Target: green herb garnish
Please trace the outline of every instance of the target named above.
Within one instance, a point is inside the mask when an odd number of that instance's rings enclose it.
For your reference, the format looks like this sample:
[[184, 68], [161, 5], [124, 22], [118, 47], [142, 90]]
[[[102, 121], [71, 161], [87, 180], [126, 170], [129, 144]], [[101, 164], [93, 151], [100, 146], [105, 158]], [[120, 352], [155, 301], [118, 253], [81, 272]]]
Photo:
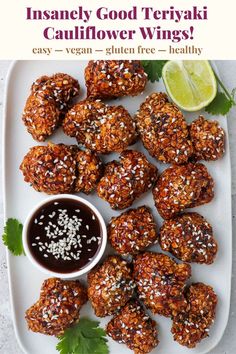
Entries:
[[16, 256], [18, 256], [24, 254], [24, 252], [22, 240], [22, 232], [23, 226], [17, 219], [9, 218], [6, 223], [4, 228], [4, 232], [2, 236], [2, 239], [5, 246], [7, 246], [10, 251]]
[[59, 336], [59, 342], [56, 347], [60, 354], [108, 354], [109, 352], [106, 336], [104, 329], [100, 328], [98, 321], [91, 320], [87, 318], [81, 318], [79, 323], [70, 328], [65, 331], [63, 335]]
[[148, 80], [152, 82], [159, 81], [159, 80], [162, 76], [162, 70], [167, 60], [142, 60], [141, 62], [144, 68], [144, 69], [148, 76]]
[[211, 114], [216, 115], [225, 115], [229, 112], [232, 107], [236, 105], [235, 98], [236, 88], [234, 88], [230, 94], [216, 73], [214, 72], [215, 77], [218, 84], [218, 87], [222, 90], [217, 92], [216, 96], [212, 102], [205, 108], [205, 111]]

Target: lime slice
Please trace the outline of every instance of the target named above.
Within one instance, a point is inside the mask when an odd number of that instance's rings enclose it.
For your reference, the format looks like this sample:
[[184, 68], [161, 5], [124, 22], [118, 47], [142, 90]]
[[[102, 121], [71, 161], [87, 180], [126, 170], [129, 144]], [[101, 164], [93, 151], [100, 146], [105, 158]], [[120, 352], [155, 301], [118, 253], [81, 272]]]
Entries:
[[215, 98], [217, 91], [217, 85], [214, 73], [208, 61], [182, 60], [184, 61], [168, 61], [163, 68], [162, 77], [168, 93], [171, 98], [176, 104], [178, 106], [184, 110], [189, 111], [197, 111], [208, 105]]

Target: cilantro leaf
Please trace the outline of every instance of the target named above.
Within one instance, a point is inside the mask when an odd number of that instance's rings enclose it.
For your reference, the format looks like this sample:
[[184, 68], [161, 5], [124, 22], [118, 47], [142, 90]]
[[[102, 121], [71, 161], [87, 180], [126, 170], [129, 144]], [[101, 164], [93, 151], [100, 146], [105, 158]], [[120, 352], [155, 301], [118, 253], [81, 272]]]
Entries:
[[148, 76], [148, 80], [152, 82], [159, 81], [159, 80], [162, 76], [162, 71], [163, 67], [167, 61], [168, 60], [142, 60], [141, 62], [144, 68], [144, 69]]
[[99, 322], [91, 320], [87, 318], [81, 318], [79, 323], [70, 328], [65, 331], [63, 335], [59, 336], [59, 342], [56, 347], [60, 354], [108, 354], [109, 352], [106, 337], [105, 339], [106, 334], [104, 330], [99, 327]]
[[216, 96], [212, 102], [206, 107], [205, 106], [205, 111], [214, 115], [225, 115], [229, 112], [232, 107], [236, 105], [235, 98], [236, 88], [233, 89], [231, 93], [228, 90], [215, 71], [213, 70], [216, 80], [218, 84], [218, 90]]
[[2, 236], [2, 239], [5, 246], [7, 246], [10, 251], [16, 256], [24, 254], [24, 252], [22, 240], [22, 232], [23, 226], [17, 219], [9, 218], [6, 223], [4, 228], [4, 232]]
[[218, 91], [215, 98], [214, 99], [205, 109], [205, 111], [214, 115], [223, 115], [227, 114], [232, 107], [233, 105], [233, 101], [228, 98], [225, 94], [226, 93], [220, 92]]

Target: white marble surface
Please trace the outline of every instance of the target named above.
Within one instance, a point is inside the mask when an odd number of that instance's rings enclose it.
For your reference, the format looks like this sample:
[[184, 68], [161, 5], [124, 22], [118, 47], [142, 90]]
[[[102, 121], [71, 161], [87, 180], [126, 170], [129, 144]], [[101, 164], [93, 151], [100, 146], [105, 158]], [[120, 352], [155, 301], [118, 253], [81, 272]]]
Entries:
[[[235, 308], [236, 304], [236, 280], [234, 276], [236, 273], [236, 239], [235, 241], [236, 235], [236, 106], [228, 116], [228, 122], [230, 139], [230, 143], [232, 167], [232, 188], [233, 222], [233, 270], [232, 281], [231, 304], [230, 318], [224, 335], [218, 346], [209, 354], [232, 354], [236, 353], [236, 338], [235, 334], [236, 320], [236, 312]], [[0, 240], [0, 354], [20, 354], [22, 353], [18, 346], [14, 333], [11, 317], [9, 297], [6, 260], [4, 247]], [[217, 64], [221, 77], [228, 88], [231, 89], [236, 86], [236, 61], [218, 61]], [[0, 123], [2, 123], [2, 115], [3, 98], [6, 76], [11, 61], [0, 61]], [[3, 228], [3, 215], [2, 194], [0, 191], [0, 227], [1, 233]], [[1, 172], [0, 177], [2, 174], [1, 160], [0, 165]], [[0, 178], [0, 183], [2, 187], [1, 176]], [[2, 124], [1, 125], [0, 131], [2, 128]], [[47, 354], [51, 353], [43, 353]]]

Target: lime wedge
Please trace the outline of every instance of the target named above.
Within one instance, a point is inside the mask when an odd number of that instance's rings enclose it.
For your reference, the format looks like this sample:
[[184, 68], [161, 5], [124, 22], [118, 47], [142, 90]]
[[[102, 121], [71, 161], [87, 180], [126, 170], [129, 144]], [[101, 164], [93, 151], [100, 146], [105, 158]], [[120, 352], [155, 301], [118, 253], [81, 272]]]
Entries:
[[214, 73], [208, 61], [182, 60], [184, 61], [168, 61], [163, 68], [162, 77], [168, 93], [172, 100], [182, 109], [188, 111], [197, 111], [208, 105], [215, 98], [217, 91], [217, 85]]

